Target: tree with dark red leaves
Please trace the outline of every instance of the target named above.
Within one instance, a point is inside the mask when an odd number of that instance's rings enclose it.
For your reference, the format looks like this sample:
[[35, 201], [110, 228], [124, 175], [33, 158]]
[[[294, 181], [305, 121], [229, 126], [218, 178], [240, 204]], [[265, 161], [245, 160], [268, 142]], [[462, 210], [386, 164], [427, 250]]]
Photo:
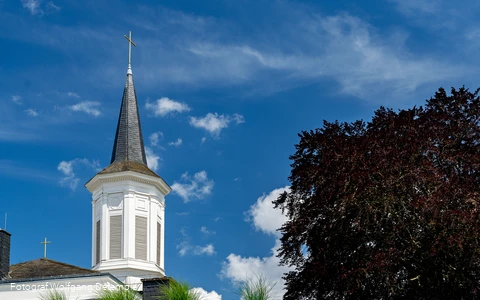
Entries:
[[464, 88], [452, 89], [450, 96], [442, 88], [423, 107], [397, 111], [380, 107], [370, 122], [336, 123], [324, 122], [323, 128], [301, 133], [296, 152], [292, 157], [291, 190], [282, 195], [273, 203], [290, 217], [280, 230], [283, 234], [279, 254], [282, 264], [294, 266], [296, 270], [286, 274], [286, 299], [480, 299], [480, 100], [478, 90], [473, 93]]

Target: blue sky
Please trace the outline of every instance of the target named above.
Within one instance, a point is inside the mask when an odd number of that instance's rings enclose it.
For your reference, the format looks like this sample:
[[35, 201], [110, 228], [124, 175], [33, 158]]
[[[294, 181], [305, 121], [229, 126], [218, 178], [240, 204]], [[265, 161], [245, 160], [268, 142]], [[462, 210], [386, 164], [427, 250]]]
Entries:
[[277, 267], [278, 234], [274, 231], [286, 219], [269, 204], [281, 191], [288, 189], [289, 161], [300, 131], [321, 127], [323, 121], [369, 119], [380, 104], [396, 109], [423, 104], [438, 88], [464, 85], [472, 89], [477, 88], [480, 25], [476, 17], [480, 4], [470, 0], [461, 5], [443, 0], [339, 1], [232, 1], [220, 0], [198, 1], [146, 1], [0, 0], [0, 123], [0, 177], [2, 188], [0, 219], [3, 228], [3, 213], [8, 213], [7, 230], [12, 233], [12, 264], [43, 256], [42, 239], [49, 238], [48, 257], [87, 268], [91, 267], [91, 196], [83, 185], [109, 163], [127, 68], [127, 42], [123, 37], [130, 29], [138, 47], [133, 49], [132, 65], [149, 165], [175, 189], [166, 199], [166, 273], [205, 290], [211, 299], [235, 299], [235, 283], [255, 273], [261, 273], [277, 283], [276, 294], [281, 295], [281, 275], [287, 268]]

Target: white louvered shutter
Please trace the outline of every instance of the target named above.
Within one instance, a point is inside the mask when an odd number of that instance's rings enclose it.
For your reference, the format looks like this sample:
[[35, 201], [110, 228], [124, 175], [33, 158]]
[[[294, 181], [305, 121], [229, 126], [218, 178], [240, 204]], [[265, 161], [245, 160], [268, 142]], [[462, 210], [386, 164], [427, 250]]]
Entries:
[[122, 223], [122, 218], [121, 214], [116, 216], [110, 216], [110, 259], [120, 259], [121, 257], [121, 245]]
[[160, 266], [161, 248], [161, 226], [160, 222], [157, 222], [157, 234], [156, 241], [157, 239], [156, 259], [156, 264]]
[[136, 259], [147, 260], [147, 217], [137, 216], [135, 218], [135, 257]]
[[100, 221], [97, 221], [96, 224], [96, 247], [95, 251], [96, 263], [97, 265], [100, 261], [100, 240], [101, 242], [100, 235]]

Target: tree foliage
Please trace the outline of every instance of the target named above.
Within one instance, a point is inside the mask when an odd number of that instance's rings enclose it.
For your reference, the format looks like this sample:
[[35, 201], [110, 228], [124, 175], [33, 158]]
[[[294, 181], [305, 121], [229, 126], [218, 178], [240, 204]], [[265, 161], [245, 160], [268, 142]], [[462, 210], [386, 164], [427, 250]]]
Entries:
[[452, 89], [450, 96], [441, 88], [423, 107], [397, 111], [380, 107], [369, 123], [358, 121], [352, 123], [324, 122], [323, 128], [301, 133], [295, 154], [290, 157], [293, 162], [289, 179], [292, 184], [290, 192], [280, 196], [273, 204], [287, 212], [290, 220], [283, 225], [280, 251], [281, 263], [297, 267], [285, 276], [287, 288], [285, 299], [480, 299], [480, 250], [479, 246], [480, 228], [479, 204], [480, 198], [480, 101], [477, 90], [473, 93], [464, 88]]

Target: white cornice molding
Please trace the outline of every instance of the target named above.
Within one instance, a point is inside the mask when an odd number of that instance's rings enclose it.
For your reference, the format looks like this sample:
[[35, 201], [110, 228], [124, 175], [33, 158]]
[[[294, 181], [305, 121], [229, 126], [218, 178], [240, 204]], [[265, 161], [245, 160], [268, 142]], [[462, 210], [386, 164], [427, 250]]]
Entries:
[[93, 177], [85, 186], [92, 194], [100, 185], [104, 183], [121, 181], [126, 180], [130, 180], [152, 185], [158, 188], [163, 195], [165, 196], [171, 192], [171, 187], [161, 178], [146, 175], [131, 171], [124, 171], [120, 172], [105, 174], [98, 174]]

